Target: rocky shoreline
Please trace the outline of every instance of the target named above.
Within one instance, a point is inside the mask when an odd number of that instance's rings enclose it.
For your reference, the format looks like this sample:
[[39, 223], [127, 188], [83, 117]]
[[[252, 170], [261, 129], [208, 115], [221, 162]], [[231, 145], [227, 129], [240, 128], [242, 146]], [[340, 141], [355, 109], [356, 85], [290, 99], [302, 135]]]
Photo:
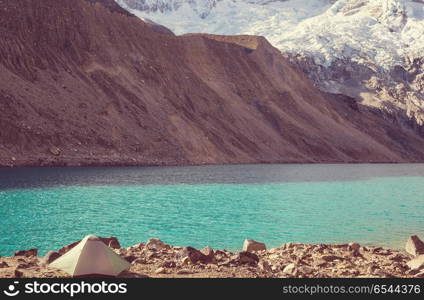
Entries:
[[[157, 239], [152, 239], [127, 248], [122, 248], [117, 238], [113, 237], [100, 239], [122, 257], [131, 263], [131, 268], [118, 276], [138, 278], [157, 277], [223, 278], [233, 277], [246, 278], [287, 278], [291, 277], [304, 278], [344, 278], [363, 277], [386, 278], [397, 277], [424, 278], [424, 243], [416, 236], [410, 236], [406, 244], [405, 251], [400, 251], [379, 247], [366, 247], [357, 243], [333, 244], [286, 243], [279, 247], [267, 249], [265, 244], [250, 240], [245, 240], [242, 251], [238, 252], [232, 252], [225, 250], [215, 250], [209, 247], [199, 250], [192, 247], [180, 247], [168, 245]], [[43, 257], [37, 257], [37, 249], [17, 251], [13, 257], [0, 257], [0, 277], [13, 278], [29, 277], [33, 278], [64, 277], [70, 277], [65, 272], [48, 267], [50, 263], [77, 245], [79, 241], [64, 247], [56, 252], [51, 250]]]

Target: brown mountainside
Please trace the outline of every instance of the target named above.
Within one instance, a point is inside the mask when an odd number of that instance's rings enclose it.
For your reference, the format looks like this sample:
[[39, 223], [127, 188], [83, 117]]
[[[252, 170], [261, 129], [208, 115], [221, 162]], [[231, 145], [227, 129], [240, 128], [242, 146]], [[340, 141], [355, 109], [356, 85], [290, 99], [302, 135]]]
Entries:
[[411, 128], [401, 126], [388, 116], [357, 105], [348, 99], [320, 93], [301, 72], [295, 69], [263, 37], [195, 35], [175, 36], [146, 23], [122, 10], [111, 0], [2, 0], [0, 6], [0, 165], [6, 166], [127, 164], [150, 165], [166, 164], [170, 165], [216, 163], [301, 162], [399, 162], [424, 160], [424, 138]]

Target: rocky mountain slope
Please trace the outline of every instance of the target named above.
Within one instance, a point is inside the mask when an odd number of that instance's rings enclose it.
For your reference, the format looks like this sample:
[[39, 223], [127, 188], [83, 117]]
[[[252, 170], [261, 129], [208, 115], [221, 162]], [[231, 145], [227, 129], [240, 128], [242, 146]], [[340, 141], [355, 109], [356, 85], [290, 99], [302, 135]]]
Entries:
[[190, 32], [205, 32], [219, 34], [250, 34], [264, 36], [310, 76], [321, 90], [332, 93], [340, 93], [354, 98], [363, 104], [378, 108], [390, 113], [403, 123], [411, 123], [421, 127], [424, 123], [424, 2], [420, 0], [212, 0], [177, 0], [173, 1], [157, 0], [116, 0], [121, 5], [139, 16], [149, 18], [172, 29], [178, 34]]
[[0, 7], [0, 166], [75, 165], [108, 165], [112, 164], [145, 165], [169, 165], [221, 163], [300, 162], [396, 162], [424, 160], [424, 138], [410, 127], [397, 125], [391, 116], [358, 104], [350, 98], [322, 93], [310, 81], [263, 38], [251, 36], [231, 36], [197, 35], [175, 36], [161, 27], [145, 22], [123, 10], [111, 0], [2, 0]]

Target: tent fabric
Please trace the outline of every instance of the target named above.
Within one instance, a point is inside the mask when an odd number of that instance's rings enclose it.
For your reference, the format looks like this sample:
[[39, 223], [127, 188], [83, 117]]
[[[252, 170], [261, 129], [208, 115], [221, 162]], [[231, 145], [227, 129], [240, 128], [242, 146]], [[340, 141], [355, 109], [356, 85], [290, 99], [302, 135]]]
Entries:
[[123, 259], [107, 246], [95, 235], [88, 235], [81, 242], [69, 251], [51, 263], [49, 266], [55, 268], [60, 269], [73, 276], [81, 276], [93, 274], [109, 276], [116, 276], [123, 271], [127, 269], [131, 266], [127, 261]]

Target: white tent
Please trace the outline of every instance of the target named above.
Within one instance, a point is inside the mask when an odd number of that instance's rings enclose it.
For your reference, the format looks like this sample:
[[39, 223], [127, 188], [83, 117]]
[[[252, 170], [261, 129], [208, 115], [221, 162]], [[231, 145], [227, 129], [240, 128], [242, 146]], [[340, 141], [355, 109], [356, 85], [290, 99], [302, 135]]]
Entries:
[[52, 262], [49, 266], [55, 268], [60, 269], [73, 276], [97, 275], [116, 276], [123, 271], [129, 268], [130, 264], [125, 260], [123, 259], [107, 246], [95, 235], [88, 235], [81, 242], [62, 256]]

